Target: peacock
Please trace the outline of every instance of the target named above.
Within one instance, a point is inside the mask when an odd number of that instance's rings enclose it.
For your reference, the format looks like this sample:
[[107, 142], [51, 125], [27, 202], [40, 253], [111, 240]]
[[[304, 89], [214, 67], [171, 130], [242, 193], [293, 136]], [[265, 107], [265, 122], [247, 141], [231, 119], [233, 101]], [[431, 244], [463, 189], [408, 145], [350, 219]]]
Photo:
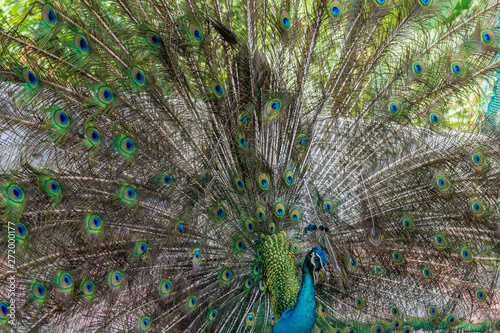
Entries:
[[500, 135], [497, 82], [500, 77], [500, 2], [496, 0], [40, 0], [8, 1], [0, 21], [0, 213], [2, 217], [0, 244], [0, 332], [259, 332], [289, 333], [500, 332]]

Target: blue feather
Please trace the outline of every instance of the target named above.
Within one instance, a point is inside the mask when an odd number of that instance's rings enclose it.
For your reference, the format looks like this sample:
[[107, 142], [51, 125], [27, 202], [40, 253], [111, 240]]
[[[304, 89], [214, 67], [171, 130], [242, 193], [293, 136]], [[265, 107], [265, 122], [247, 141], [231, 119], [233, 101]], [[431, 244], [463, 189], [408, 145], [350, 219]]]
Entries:
[[309, 333], [313, 330], [316, 319], [316, 305], [314, 283], [313, 277], [307, 266], [308, 257], [307, 256], [303, 267], [302, 278], [302, 284], [298, 294], [296, 306], [293, 309], [289, 308], [283, 314], [280, 321], [273, 327], [273, 333]]

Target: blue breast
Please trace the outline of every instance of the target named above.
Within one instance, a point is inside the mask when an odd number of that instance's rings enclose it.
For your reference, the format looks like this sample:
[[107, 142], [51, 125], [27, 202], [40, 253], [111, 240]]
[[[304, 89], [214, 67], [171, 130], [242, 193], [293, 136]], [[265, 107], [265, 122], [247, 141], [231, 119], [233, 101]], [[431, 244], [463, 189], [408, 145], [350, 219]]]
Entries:
[[283, 314], [280, 320], [273, 328], [273, 333], [309, 333], [313, 330], [316, 317], [316, 309], [315, 292], [313, 278], [307, 269], [304, 264], [303, 273], [303, 282], [299, 292], [296, 304], [293, 309], [287, 309]]

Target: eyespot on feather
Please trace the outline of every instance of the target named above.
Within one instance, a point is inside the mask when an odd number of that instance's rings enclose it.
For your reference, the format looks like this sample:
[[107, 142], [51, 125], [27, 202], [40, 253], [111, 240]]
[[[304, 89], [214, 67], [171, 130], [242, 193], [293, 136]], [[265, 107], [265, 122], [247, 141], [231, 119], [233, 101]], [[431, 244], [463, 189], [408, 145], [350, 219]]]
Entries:
[[413, 327], [409, 326], [404, 326], [402, 330], [403, 333], [413, 333]]
[[79, 54], [87, 54], [89, 51], [89, 47], [88, 43], [86, 39], [83, 35], [79, 34], [75, 34], [74, 39], [74, 46], [76, 50]]
[[274, 118], [279, 115], [282, 109], [282, 102], [278, 99], [270, 99], [272, 100], [268, 101], [265, 107], [265, 113], [268, 119], [270, 119]]
[[382, 326], [378, 325], [375, 325], [371, 327], [371, 333], [384, 333], [384, 328]]
[[258, 283], [259, 289], [261, 292], [265, 292], [267, 290], [267, 286], [265, 282], [262, 278], [260, 278]]
[[4, 302], [0, 302], [0, 323], [2, 323], [8, 319], [9, 309], [10, 306], [9, 305], [7, 302], [3, 301]]
[[95, 285], [92, 281], [88, 280], [83, 280], [80, 286], [80, 290], [82, 291], [84, 297], [87, 298], [93, 298], [95, 295], [96, 289]]
[[43, 302], [46, 300], [47, 294], [47, 290], [45, 286], [39, 283], [33, 283], [31, 287], [31, 291], [33, 299], [37, 302]]
[[339, 206], [338, 202], [328, 198], [325, 198], [323, 202], [323, 207], [324, 211], [325, 211], [331, 215], [335, 215], [337, 211], [338, 206]]
[[422, 270], [422, 272], [424, 279], [429, 280], [433, 279], [433, 274], [430, 268], [426, 267], [423, 267]]
[[235, 187], [237, 192], [243, 192], [245, 189], [244, 181], [242, 177], [238, 175], [233, 175], [232, 179], [234, 186]]
[[157, 180], [161, 186], [162, 186], [168, 189], [172, 188], [175, 184], [175, 182], [173, 176], [169, 173], [162, 173], [157, 176]]
[[493, 44], [495, 41], [496, 37], [494, 31], [490, 29], [485, 29], [481, 31], [481, 40], [484, 44], [489, 46]]
[[385, 270], [384, 269], [381, 265], [378, 264], [374, 266], [374, 270], [377, 275], [383, 275], [385, 274]]
[[439, 322], [438, 318], [430, 317], [432, 318], [428, 318], [428, 323], [432, 324], [435, 327], [437, 327], [439, 323]]
[[479, 288], [481, 289], [477, 289], [475, 293], [475, 297], [478, 302], [486, 302], [488, 294], [487, 293], [485, 289]]
[[195, 248], [191, 253], [193, 263], [197, 265], [200, 264], [203, 259], [203, 257], [199, 248]]
[[244, 217], [242, 218], [243, 224], [243, 226], [247, 233], [253, 233], [255, 230], [255, 224], [252, 218], [248, 217]]
[[265, 220], [266, 215], [266, 211], [265, 211], [264, 207], [260, 206], [257, 206], [255, 210], [255, 216], [258, 222]]
[[15, 203], [21, 203], [25, 200], [25, 196], [24, 192], [18, 185], [12, 184], [8, 186], [7, 186], [5, 190], [5, 194], [4, 194], [7, 199]]
[[101, 142], [101, 136], [99, 132], [95, 127], [91, 126], [87, 126], [85, 130], [86, 137], [88, 142], [90, 145], [91, 146], [96, 146], [100, 144]]
[[187, 300], [186, 306], [188, 311], [192, 311], [196, 309], [198, 304], [198, 302], [197, 304], [198, 298], [195, 296], [189, 296]]
[[140, 332], [146, 332], [150, 331], [151, 327], [150, 328], [151, 323], [150, 318], [146, 316], [142, 316], [144, 317], [140, 317], [138, 321], [138, 328]]
[[402, 328], [402, 324], [399, 320], [395, 320], [391, 322], [391, 327], [396, 330], [401, 330]]
[[227, 284], [228, 283], [230, 282], [233, 276], [233, 274], [231, 270], [227, 267], [223, 267], [221, 271], [219, 273], [219, 278], [222, 282]]
[[110, 89], [109, 88], [105, 86], [101, 86], [101, 87], [97, 89], [96, 94], [97, 99], [102, 103], [106, 105], [108, 105], [112, 103], [114, 98], [112, 93]]
[[22, 76], [24, 80], [28, 87], [33, 89], [37, 87], [38, 83], [38, 80], [34, 72], [27, 68], [24, 68], [22, 71]]
[[67, 113], [61, 109], [57, 108], [52, 111], [51, 119], [52, 117], [52, 122], [56, 128], [60, 130], [64, 130], [68, 128], [70, 126], [71, 120]]
[[421, 6], [424, 7], [428, 7], [432, 5], [433, 4], [433, 0], [419, 0]]
[[420, 76], [425, 72], [425, 65], [423, 61], [419, 60], [415, 60], [412, 64], [412, 70], [415, 75]]
[[456, 327], [454, 326], [458, 325], [458, 318], [453, 314], [449, 314], [445, 319], [445, 321], [448, 327]]
[[259, 276], [261, 272], [261, 268], [260, 268], [259, 264], [254, 264], [252, 269], [252, 273], [253, 277], [255, 277]]
[[62, 196], [62, 190], [58, 182], [52, 179], [46, 179], [43, 183], [43, 187], [46, 193], [51, 197], [58, 197]]
[[128, 204], [130, 205], [135, 203], [137, 199], [137, 194], [135, 190], [129, 186], [123, 186], [120, 191], [120, 197], [124, 203]]
[[184, 221], [179, 221], [178, 220], [177, 225], [175, 229], [178, 234], [179, 235], [183, 235], [185, 230], [185, 228], [183, 222]]
[[428, 116], [428, 123], [433, 126], [439, 126], [443, 124], [443, 121], [444, 119], [442, 114], [438, 112], [430, 112]]
[[440, 249], [447, 248], [448, 245], [446, 239], [443, 235], [439, 234], [437, 234], [434, 238], [435, 245]]
[[162, 297], [166, 297], [170, 295], [172, 288], [172, 284], [170, 280], [164, 279], [160, 281], [158, 289], [159, 291], [159, 295]]
[[323, 236], [322, 234], [319, 238], [319, 244], [320, 242], [321, 246], [325, 246], [326, 245], [325, 240], [324, 234]]
[[461, 259], [466, 262], [472, 262], [473, 258], [473, 256], [471, 252], [468, 248], [465, 247], [461, 249], [460, 252]]
[[50, 27], [54, 27], [57, 23], [57, 16], [52, 6], [48, 5], [50, 4], [46, 4], [42, 6], [41, 14], [43, 21], [46, 25]]
[[214, 309], [210, 309], [208, 312], [207, 317], [208, 321], [212, 323], [213, 322], [216, 320], [218, 313], [218, 311]]
[[123, 136], [118, 139], [118, 150], [123, 156], [128, 157], [132, 157], [137, 151], [137, 147], [135, 143], [130, 137], [127, 136]]
[[259, 245], [256, 249], [256, 258], [260, 260], [261, 259], [263, 255], [262, 250]]
[[149, 44], [150, 45], [155, 48], [159, 48], [161, 43], [161, 40], [159, 36], [155, 33], [151, 31], [148, 31], [146, 34], [146, 39]]
[[282, 10], [280, 16], [280, 22], [281, 28], [285, 30], [286, 31], [290, 30], [291, 26], [291, 23], [288, 11], [284, 10]]
[[436, 177], [436, 184], [439, 190], [444, 193], [450, 192], [452, 189], [452, 182], [450, 178], [441, 175]]
[[203, 40], [203, 36], [201, 32], [197, 26], [193, 24], [190, 24], [189, 28], [191, 39], [197, 42], [202, 42]]
[[429, 316], [434, 317], [436, 317], [438, 315], [438, 311], [436, 307], [434, 306], [429, 306], [428, 308], [428, 312]]
[[306, 149], [308, 144], [308, 140], [305, 134], [301, 134], [297, 136], [295, 147], [299, 150], [304, 150]]
[[479, 172], [484, 171], [487, 165], [487, 159], [486, 155], [481, 152], [477, 151], [475, 152], [474, 152], [470, 155], [470, 159], [472, 166], [475, 170]]
[[235, 253], [240, 253], [245, 250], [245, 243], [243, 242], [243, 238], [240, 236], [239, 236], [235, 238], [232, 243]]
[[355, 307], [359, 309], [363, 309], [365, 307], [365, 303], [363, 299], [361, 298], [356, 298], [354, 302]]
[[115, 270], [117, 271], [111, 271], [108, 275], [108, 283], [111, 289], [118, 289], [122, 287], [123, 281], [123, 276], [122, 272]]
[[470, 206], [470, 208], [472, 212], [476, 217], [481, 218], [486, 216], [488, 211], [487, 207], [480, 199], [476, 199], [474, 200], [473, 200]]
[[137, 67], [133, 67], [129, 70], [129, 74], [131, 79], [134, 84], [141, 87], [145, 85], [146, 81], [146, 79], [144, 73]]
[[238, 116], [238, 121], [242, 126], [247, 127], [248, 127], [249, 123], [249, 114], [246, 112], [241, 112]]
[[272, 313], [270, 317], [271, 323], [272, 327], [273, 326], [277, 323], [277, 319], [275, 315]]
[[292, 169], [286, 169], [283, 175], [283, 179], [285, 183], [287, 186], [291, 186], [294, 185], [295, 179], [294, 174]]
[[500, 320], [496, 320], [493, 324], [493, 327], [495, 331], [499, 332], [500, 330]]
[[401, 114], [402, 112], [402, 106], [400, 102], [398, 101], [391, 101], [388, 105], [388, 113], [393, 116], [397, 116]]
[[463, 75], [465, 67], [463, 63], [459, 60], [456, 60], [451, 63], [450, 68], [452, 74], [458, 77], [460, 77]]
[[349, 259], [349, 270], [353, 271], [356, 270], [357, 270], [358, 266], [355, 260], [351, 257]]
[[73, 278], [69, 273], [61, 272], [57, 274], [57, 283], [60, 290], [64, 292], [70, 292], [72, 291], [74, 286], [73, 282]]
[[21, 223], [17, 223], [15, 227], [15, 234], [14, 239], [19, 242], [21, 242], [25, 241], [28, 235], [28, 231], [26, 227]]
[[138, 258], [139, 257], [144, 256], [142, 257], [147, 256], [147, 252], [149, 251], [149, 246], [146, 242], [140, 241], [138, 243], [137, 241], [134, 247], [134, 256]]
[[279, 201], [275, 203], [273, 211], [275, 216], [278, 218], [282, 218], [285, 216], [286, 210], [284, 206], [281, 202], [279, 202]]
[[402, 264], [404, 262], [404, 258], [403, 257], [399, 251], [394, 251], [392, 254], [392, 258], [394, 263], [397, 265]]
[[213, 218], [214, 218], [216, 222], [220, 222], [226, 219], [226, 212], [225, 208], [221, 205], [220, 204], [216, 204], [211, 207], [211, 214]]
[[343, 9], [341, 1], [337, 0], [334, 0], [328, 5], [329, 9], [329, 14], [332, 19], [336, 19], [340, 17]]
[[251, 312], [247, 315], [245, 320], [247, 325], [252, 327], [256, 325], [256, 320], [255, 315]]
[[299, 222], [301, 219], [301, 212], [299, 208], [292, 208], [292, 210], [290, 212], [290, 220], [295, 223]]
[[211, 90], [214, 95], [219, 98], [221, 98], [224, 96], [224, 92], [223, 88], [220, 83], [216, 80], [212, 80], [210, 83]]
[[243, 131], [238, 131], [236, 137], [236, 142], [239, 148], [243, 150], [247, 150], [248, 148], [248, 142]]
[[270, 183], [269, 176], [265, 173], [261, 173], [257, 178], [257, 184], [260, 189], [264, 191], [266, 191], [269, 189]]

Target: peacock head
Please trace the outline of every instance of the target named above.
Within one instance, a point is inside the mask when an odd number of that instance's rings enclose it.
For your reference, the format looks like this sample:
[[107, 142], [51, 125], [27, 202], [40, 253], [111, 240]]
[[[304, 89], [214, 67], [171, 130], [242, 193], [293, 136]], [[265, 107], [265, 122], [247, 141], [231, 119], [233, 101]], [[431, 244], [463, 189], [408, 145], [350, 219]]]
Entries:
[[327, 254], [325, 252], [322, 248], [315, 246], [311, 250], [306, 257], [305, 261], [312, 274], [314, 278], [314, 283], [316, 284], [320, 276], [320, 271], [323, 271], [327, 276], [328, 274], [325, 268], [329, 263]]

